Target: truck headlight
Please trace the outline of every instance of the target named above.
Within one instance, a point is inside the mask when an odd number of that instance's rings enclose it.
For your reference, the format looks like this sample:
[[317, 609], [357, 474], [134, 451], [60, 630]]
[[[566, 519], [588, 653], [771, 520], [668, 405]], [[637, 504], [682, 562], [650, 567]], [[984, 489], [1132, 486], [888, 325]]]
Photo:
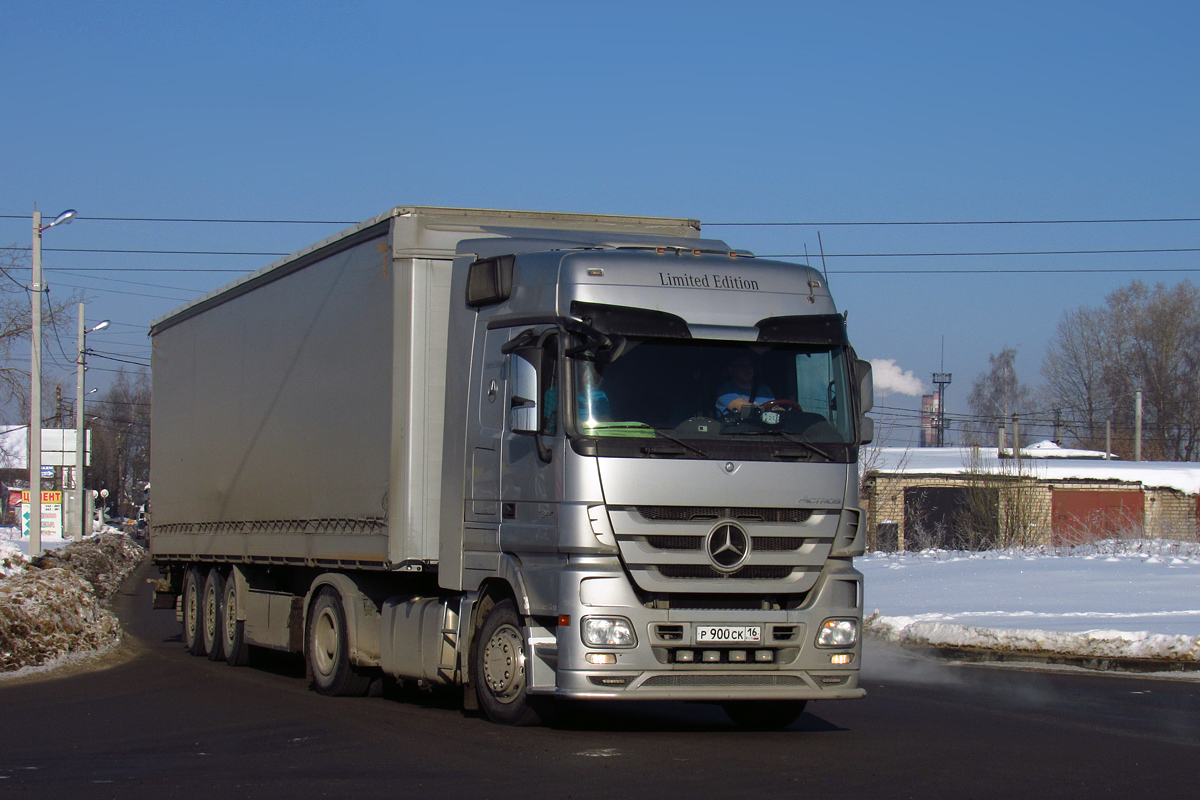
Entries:
[[634, 647], [637, 642], [631, 622], [623, 617], [587, 617], [582, 620], [581, 630], [584, 643], [594, 647]]
[[834, 618], [823, 621], [815, 644], [819, 647], [846, 647], [855, 645], [857, 641], [858, 629], [858, 621], [853, 618]]

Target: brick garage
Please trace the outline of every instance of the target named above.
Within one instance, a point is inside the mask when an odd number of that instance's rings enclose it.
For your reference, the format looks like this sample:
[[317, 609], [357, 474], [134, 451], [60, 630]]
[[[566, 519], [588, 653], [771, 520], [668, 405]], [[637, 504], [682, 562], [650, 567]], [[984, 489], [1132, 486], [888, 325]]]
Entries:
[[1095, 538], [1142, 536], [1197, 542], [1197, 519], [1200, 515], [1200, 465], [1107, 460], [1041, 443], [1021, 451], [1021, 459], [998, 458], [996, 448], [881, 448], [865, 459], [862, 503], [867, 512], [869, 544], [874, 549], [920, 549], [926, 547], [973, 548], [1012, 545], [1068, 544]]

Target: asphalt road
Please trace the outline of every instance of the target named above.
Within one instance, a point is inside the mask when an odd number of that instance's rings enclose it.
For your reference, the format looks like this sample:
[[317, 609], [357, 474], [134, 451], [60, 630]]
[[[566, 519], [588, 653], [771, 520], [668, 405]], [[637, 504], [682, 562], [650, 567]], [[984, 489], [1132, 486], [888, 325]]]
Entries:
[[126, 584], [116, 607], [129, 636], [114, 666], [45, 680], [0, 683], [0, 797], [308, 798], [313, 797], [627, 798], [790, 797], [950, 798], [1195, 797], [1200, 759], [1200, 682], [933, 664], [876, 648], [867, 652], [866, 699], [810, 704], [808, 712], [786, 732], [750, 732], [736, 729], [715, 706], [682, 703], [608, 704], [577, 709], [553, 729], [509, 729], [463, 713], [449, 697], [393, 689], [382, 698], [324, 698], [308, 690], [299, 661], [261, 652], [251, 667], [235, 668], [185, 654], [171, 611], [150, 611], [145, 568]]

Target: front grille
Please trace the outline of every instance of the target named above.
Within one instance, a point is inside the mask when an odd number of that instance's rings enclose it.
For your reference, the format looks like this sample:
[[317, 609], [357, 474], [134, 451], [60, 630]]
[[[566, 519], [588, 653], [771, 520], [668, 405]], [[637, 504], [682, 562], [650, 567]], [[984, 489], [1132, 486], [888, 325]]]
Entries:
[[[661, 550], [680, 551], [699, 551], [703, 546], [704, 537], [688, 535], [683, 536], [661, 535], [650, 535], [645, 537], [645, 541], [650, 547]], [[754, 536], [752, 540], [752, 550], [766, 552], [782, 552], [798, 550], [806, 543], [804, 537], [776, 537]]]
[[778, 552], [796, 550], [802, 547], [805, 541], [803, 537], [772, 537], [754, 536], [752, 539], [752, 549], [757, 551]]
[[652, 676], [642, 683], [642, 687], [671, 687], [728, 686], [784, 686], [803, 685], [804, 681], [799, 676], [791, 675], [767, 674], [673, 674]]
[[698, 521], [731, 518], [746, 522], [791, 523], [795, 524], [804, 522], [811, 518], [813, 511], [808, 509], [736, 507], [641, 506], [635, 508], [643, 518], [652, 521]]
[[707, 565], [677, 564], [661, 564], [654, 567], [663, 577], [682, 579], [718, 579], [727, 578], [743, 580], [780, 580], [788, 577], [794, 569], [790, 565], [748, 565], [733, 573], [723, 573]]
[[723, 509], [711, 507], [659, 506], [637, 506], [637, 511], [643, 518], [654, 521], [689, 521], [693, 520], [718, 519]]
[[703, 536], [690, 536], [651, 535], [645, 537], [647, 544], [654, 548], [662, 550], [700, 550], [703, 544]]

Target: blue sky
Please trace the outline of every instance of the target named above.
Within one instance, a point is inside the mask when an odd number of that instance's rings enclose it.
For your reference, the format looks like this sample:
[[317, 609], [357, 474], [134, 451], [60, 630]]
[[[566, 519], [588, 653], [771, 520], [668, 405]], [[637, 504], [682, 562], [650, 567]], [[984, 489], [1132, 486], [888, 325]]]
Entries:
[[[1197, 5], [1185, 3], [678, 3], [199, 2], [187, 4], [64, 1], [53, 5], [6, 3], [0, 15], [0, 73], [8, 118], [0, 128], [0, 215], [0, 245], [28, 245], [32, 204], [51, 215], [71, 206], [82, 216], [361, 220], [401, 203], [694, 217], [706, 223], [705, 234], [763, 254], [817, 253], [817, 227], [725, 227], [708, 223], [1080, 219], [1200, 217]], [[938, 367], [944, 335], [950, 411], [962, 411], [971, 381], [1004, 345], [1017, 347], [1021, 378], [1035, 383], [1048, 338], [1064, 310], [1102, 303], [1107, 292], [1134, 279], [1175, 283], [1189, 273], [1061, 274], [1046, 269], [1200, 269], [1198, 253], [849, 259], [847, 253], [1183, 248], [1200, 246], [1200, 223], [1155, 224], [1000, 226], [821, 226], [832, 286], [861, 356], [891, 359], [926, 382]], [[89, 319], [120, 322], [88, 343], [146, 361], [148, 321], [238, 276], [194, 269], [256, 270], [272, 257], [73, 253], [49, 248], [295, 251], [340, 227], [81, 221], [46, 233], [44, 265], [50, 286], [87, 290]], [[849, 270], [969, 270], [968, 274], [850, 274]], [[892, 394], [882, 404], [913, 407], [917, 401]], [[1023, 275], [983, 272], [1004, 269], [1041, 270]]]

